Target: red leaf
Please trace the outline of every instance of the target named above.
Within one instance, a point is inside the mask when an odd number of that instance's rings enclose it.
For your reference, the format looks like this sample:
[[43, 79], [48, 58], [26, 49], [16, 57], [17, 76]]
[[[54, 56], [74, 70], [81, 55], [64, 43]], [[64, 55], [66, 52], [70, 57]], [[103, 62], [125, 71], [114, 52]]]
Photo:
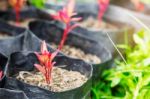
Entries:
[[70, 15], [70, 18], [73, 14], [75, 6], [75, 0], [69, 0], [69, 1], [66, 6], [66, 9], [69, 17]]
[[71, 26], [68, 30], [68, 32], [72, 31], [73, 29], [79, 26], [79, 24], [75, 24]]
[[52, 66], [54, 66], [56, 63], [57, 62], [52, 62]]
[[51, 60], [53, 60], [56, 56], [58, 54], [59, 50], [57, 50], [51, 54]]
[[62, 9], [63, 10], [58, 11], [56, 15], [51, 15], [53, 19], [54, 18], [56, 20], [58, 20], [64, 22], [66, 24], [68, 24], [72, 21], [77, 21], [81, 18], [73, 18], [71, 17], [77, 14], [75, 12], [74, 14], [75, 0], [69, 0], [68, 4]]
[[0, 81], [2, 79], [3, 73], [4, 72], [0, 71]]
[[109, 5], [109, 0], [98, 0], [99, 11], [98, 14], [98, 18], [101, 22], [103, 16], [105, 13]]
[[35, 53], [36, 55], [41, 64], [44, 65], [45, 61], [49, 60], [48, 59], [48, 55], [42, 54], [44, 55], [41, 55], [36, 52]]
[[60, 18], [58, 14], [56, 15], [49, 15], [55, 20], [59, 20], [60, 22]]
[[45, 41], [43, 41], [41, 45], [41, 53], [43, 54], [47, 54], [48, 52], [47, 46]]
[[34, 65], [38, 70], [44, 74], [46, 73], [46, 72], [43, 66], [42, 66], [38, 64], [34, 64]]
[[66, 24], [68, 24], [70, 20], [70, 18], [66, 12], [62, 11], [60, 11], [59, 14], [59, 16], [61, 20], [62, 21]]

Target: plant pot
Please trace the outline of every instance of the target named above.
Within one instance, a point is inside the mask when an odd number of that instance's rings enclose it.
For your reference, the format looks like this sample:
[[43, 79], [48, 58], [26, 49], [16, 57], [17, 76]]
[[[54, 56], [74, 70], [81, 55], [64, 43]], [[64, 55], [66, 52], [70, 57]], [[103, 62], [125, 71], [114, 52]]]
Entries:
[[[84, 52], [89, 53], [96, 55], [101, 58], [101, 62], [102, 60], [101, 64], [95, 64], [94, 69], [97, 73], [94, 74], [94, 81], [95, 80], [96, 80], [95, 78], [99, 78], [100, 75], [102, 70], [105, 68], [106, 68], [110, 67], [111, 61], [110, 63], [111, 59], [111, 55], [109, 51], [102, 46], [104, 45], [100, 44], [100, 45], [95, 42], [96, 41], [91, 40], [90, 35], [91, 37], [90, 33], [87, 33], [88, 31], [79, 27], [77, 30], [77, 32], [80, 32], [80, 33], [77, 34], [76, 35], [74, 31], [73, 34], [71, 33], [69, 34], [73, 35], [73, 37], [77, 38], [77, 39], [86, 40], [84, 41], [83, 42], [83, 43], [79, 45], [80, 41], [79, 43], [74, 40], [73, 39], [73, 43], [76, 43], [72, 45], [79, 48], [81, 47], [81, 48]], [[32, 27], [33, 25], [33, 29], [35, 27], [36, 30], [36, 27], [39, 29], [41, 28], [41, 30], [38, 30], [36, 31], [38, 32], [35, 31], [35, 34], [39, 37], [47, 40], [48, 42], [50, 38], [51, 39], [49, 36], [47, 39], [46, 33], [43, 33], [46, 31], [47, 33], [47, 30], [41, 31], [42, 29], [44, 29], [45, 26], [47, 26], [48, 31], [50, 31], [50, 29], [48, 29], [49, 27], [49, 25], [46, 25], [48, 23], [44, 22], [45, 23], [37, 22], [39, 23], [37, 24], [42, 24], [38, 26], [38, 25], [34, 25], [36, 24], [38, 23], [35, 22], [36, 23], [32, 25], [32, 23], [31, 24], [30, 26], [29, 26], [31, 30], [33, 30]], [[15, 29], [17, 31], [13, 32], [12, 36], [13, 35], [15, 36], [20, 34], [21, 32], [18, 31], [24, 31], [24, 29], [17, 27], [9, 25], [9, 27], [11, 27]], [[84, 38], [81, 33], [80, 31], [84, 31], [85, 34], [86, 32], [89, 36], [90, 37], [86, 37]], [[87, 41], [87, 42], [91, 42], [90, 43], [89, 47], [83, 46], [82, 45], [82, 44]], [[62, 26], [58, 26], [62, 29], [59, 30], [63, 31], [63, 27]], [[56, 43], [58, 43], [60, 39], [60, 36], [62, 35], [60, 35]], [[42, 35], [38, 33], [40, 32], [39, 31], [43, 32], [42, 33]], [[58, 25], [60, 25], [57, 22], [55, 23]], [[55, 36], [57, 40], [57, 36], [55, 34]], [[9, 29], [6, 30], [9, 31], [9, 30], [12, 31]], [[93, 49], [95, 50], [93, 53]], [[69, 45], [71, 44], [66, 44]], [[91, 45], [94, 44], [96, 45]], [[54, 24], [53, 26], [55, 26]], [[99, 46], [96, 46], [97, 45]]]
[[3, 74], [0, 80], [0, 88], [3, 88], [5, 83], [6, 77], [6, 72], [7, 68], [6, 65], [7, 61], [7, 57], [0, 53], [0, 61], [1, 59], [0, 64], [0, 69], [3, 73]]
[[[100, 75], [104, 68], [105, 69], [111, 67], [111, 54], [103, 45], [99, 43], [99, 45], [97, 42], [90, 38], [90, 34], [89, 37], [87, 36], [82, 35], [76, 31], [71, 31], [68, 35], [68, 37], [66, 41], [66, 45], [72, 46], [80, 49], [86, 53], [87, 54], [91, 53], [89, 54], [95, 55], [101, 59], [101, 63], [93, 63], [93, 82], [99, 79]], [[34, 21], [36, 22], [31, 22], [29, 25], [30, 30], [37, 36], [41, 39], [44, 40], [45, 40], [50, 43], [52, 42], [53, 43], [58, 44], [60, 42], [61, 38], [64, 28], [61, 23], [60, 23], [57, 21], [50, 22], [46, 21]], [[82, 29], [79, 28], [79, 31], [82, 32], [86, 33], [86, 30]]]
[[[108, 37], [107, 34], [108, 33], [110, 37], [116, 45], [117, 44], [122, 44], [126, 43], [127, 40], [128, 44], [132, 45], [134, 44], [133, 41], [132, 36], [134, 32], [134, 28], [130, 25], [130, 22], [126, 23], [128, 22], [123, 22], [117, 19], [120, 18], [122, 20], [126, 21], [126, 18], [122, 18], [123, 15], [121, 15], [117, 13], [115, 17], [113, 16], [115, 15], [111, 13], [115, 13], [116, 9], [115, 11], [112, 7], [111, 9], [111, 4], [108, 9], [103, 18], [103, 20], [107, 23], [108, 23], [113, 26], [113, 27], [114, 28], [108, 28], [109, 26], [105, 28], [100, 29], [102, 28], [100, 27], [96, 29], [92, 29], [88, 28], [85, 28], [92, 33], [94, 39], [99, 42], [103, 42], [104, 46], [110, 50], [113, 54], [116, 54], [116, 50], [111, 42]], [[98, 5], [94, 4], [90, 4], [86, 3], [88, 4], [84, 3], [86, 4], [78, 4], [76, 8], [76, 12], [79, 14], [77, 15], [83, 17], [83, 20], [81, 21], [86, 21], [89, 17], [93, 17], [93, 19], [97, 19], [98, 13]], [[103, 23], [104, 22], [101, 22], [101, 26]], [[79, 9], [83, 8], [82, 9], [82, 10]], [[118, 10], [120, 10], [119, 8]], [[84, 33], [83, 35], [85, 35]], [[115, 29], [114, 27], [115, 26]]]
[[[128, 43], [131, 45], [134, 45], [133, 41], [132, 36], [134, 32], [134, 27], [132, 26], [133, 24], [127, 20], [125, 19], [128, 19], [123, 17], [127, 14], [125, 13], [121, 13], [125, 10], [123, 10], [119, 8], [113, 9], [117, 6], [109, 5], [109, 7], [105, 14], [103, 18], [103, 20], [100, 25], [104, 23], [109, 24], [105, 26], [107, 27], [105, 28], [100, 28], [102, 27], [92, 29], [89, 27], [86, 28], [82, 26], [81, 28], [83, 28], [88, 29], [86, 30], [90, 32], [85, 33], [81, 32], [80, 33], [85, 36], [89, 36], [90, 35], [86, 33], [92, 33], [91, 34], [91, 38], [92, 38], [98, 42], [103, 42], [103, 45], [107, 48], [115, 55], [116, 55], [116, 50], [109, 39], [106, 33], [108, 33], [115, 44], [122, 44], [126, 43], [127, 40], [125, 39], [128, 39]], [[93, 3], [78, 3], [75, 8], [75, 12], [76, 11], [78, 15], [76, 16], [79, 16], [83, 18], [82, 20], [83, 22], [87, 20], [87, 19], [92, 17], [92, 18], [94, 21], [95, 22], [99, 21], [97, 20], [96, 21], [93, 19], [97, 19], [98, 14], [98, 5]], [[47, 4], [47, 8], [54, 9], [56, 11], [60, 10], [63, 7], [61, 6]], [[113, 28], [107, 28], [111, 26], [116, 27], [115, 29]], [[118, 12], [123, 14], [118, 14], [116, 11], [116, 10], [118, 11], [119, 10], [120, 12]]]
[[19, 18], [20, 22], [19, 25], [15, 23], [16, 19], [16, 15], [14, 10], [12, 9], [10, 9], [6, 11], [0, 11], [0, 19], [6, 21], [10, 24], [15, 25], [22, 27], [26, 27], [27, 28], [29, 22], [33, 20], [40, 19], [48, 20], [52, 20], [52, 19], [49, 14], [39, 9], [32, 7], [27, 7], [29, 8], [25, 8], [20, 11], [20, 20]]
[[20, 72], [18, 71], [33, 71], [35, 62], [36, 63], [39, 63], [37, 58], [35, 54], [31, 52], [16, 52], [12, 54], [11, 54], [9, 63], [8, 68], [8, 76], [11, 78], [7, 78], [5, 86], [5, 88], [13, 90], [20, 90], [24, 92], [29, 99], [66, 99], [82, 99], [90, 92], [91, 86], [92, 67], [92, 66], [88, 64], [81, 60], [77, 59], [73, 59], [62, 55], [58, 55], [54, 60], [56, 61], [56, 66], [65, 65], [65, 66], [61, 68], [68, 70], [77, 71], [86, 76], [88, 79], [84, 84], [79, 87], [75, 88], [71, 90], [60, 92], [54, 92], [47, 90], [46, 89], [31, 85], [18, 80], [13, 76], [16, 74]]
[[25, 96], [24, 92], [20, 91], [12, 90], [1, 88], [0, 89], [0, 99], [28, 99], [26, 95]]
[[[99, 44], [98, 44], [94, 41], [93, 40], [92, 41], [90, 37], [91, 35], [90, 35], [91, 33], [87, 33], [87, 32], [90, 32], [86, 30], [79, 27], [76, 32], [80, 32], [80, 33], [77, 34], [75, 34], [75, 32], [73, 32], [74, 37], [78, 39], [81, 39], [83, 42], [82, 44], [78, 45], [79, 43], [74, 40], [73, 40], [73, 43], [76, 43], [72, 45], [79, 48], [81, 47], [82, 50], [87, 53], [93, 54], [96, 55], [101, 58], [101, 64], [95, 64], [94, 69], [97, 73], [94, 73], [94, 80], [96, 80], [96, 78], [98, 79], [100, 75], [102, 70], [111, 66], [110, 65], [112, 60], [111, 60], [111, 55], [110, 52], [106, 49], [103, 46], [102, 44], [99, 45]], [[3, 27], [3, 28], [0, 28], [0, 31], [1, 31], [1, 29], [3, 30], [4, 32], [9, 32], [10, 33], [10, 35], [13, 35], [13, 36], [19, 35], [19, 34], [24, 33], [22, 31], [25, 31], [25, 29], [14, 26], [8, 24], [10, 24], [4, 23], [2, 22], [1, 24], [3, 25], [1, 27]], [[84, 42], [90, 42], [90, 44], [89, 47], [83, 46], [82, 45]], [[89, 35], [89, 37], [86, 37], [84, 38], [84, 35], [81, 34], [80, 33], [83, 33], [79, 31], [83, 31], [86, 32], [84, 34], [86, 33]], [[43, 35], [42, 38], [45, 38], [45, 39], [52, 39], [48, 37], [48, 38], [47, 37], [45, 33], [44, 34], [42, 32]], [[37, 27], [37, 25], [33, 25], [33, 27], [37, 28], [36, 27], [39, 28], [39, 27]], [[57, 44], [59, 42], [60, 39], [60, 37], [58, 38]], [[12, 51], [9, 51], [7, 53], [9, 53], [7, 55], [9, 54], [10, 55], [10, 53], [12, 53]], [[63, 30], [62, 26], [60, 26], [62, 29], [60, 29], [62, 31]], [[4, 50], [2, 52], [6, 53], [6, 51]], [[29, 26], [32, 27], [32, 24]], [[93, 52], [93, 49], [96, 50]], [[10, 28], [6, 28], [6, 26]], [[42, 28], [44, 28], [44, 26], [42, 26]], [[34, 34], [38, 34], [39, 32]], [[41, 35], [39, 35], [40, 39], [41, 37], [40, 37]], [[57, 40], [57, 36], [55, 36]], [[40, 28], [41, 28], [41, 25], [40, 25]], [[47, 27], [47, 29], [50, 27]], [[41, 30], [38, 30], [38, 31], [41, 31]], [[92, 45], [92, 44], [95, 44], [95, 45]], [[18, 51], [18, 50], [15, 50], [15, 51]], [[12, 32], [12, 30], [14, 31]], [[76, 35], [78, 36], [76, 37]], [[84, 39], [82, 40], [82, 38]], [[83, 40], [85, 40], [85, 41], [83, 41]], [[97, 47], [96, 45], [98, 45]], [[19, 49], [20, 51], [21, 49]], [[49, 40], [46, 40], [49, 41]], [[33, 31], [33, 32], [35, 32]], [[71, 34], [72, 35], [72, 33]], [[60, 36], [62, 36], [60, 35]], [[93, 46], [95, 46], [93, 47]], [[99, 49], [101, 49], [99, 50]], [[13, 51], [13, 52], [15, 52]], [[33, 22], [34, 23], [34, 22]], [[2, 23], [3, 23], [3, 24]], [[45, 24], [45, 23], [44, 24]], [[57, 23], [56, 23], [57, 24]], [[4, 24], [4, 25], [3, 24]], [[55, 26], [55, 25], [54, 25]], [[42, 31], [43, 32], [43, 31]], [[74, 34], [75, 34], [75, 35]], [[38, 36], [38, 35], [37, 36]], [[46, 38], [45, 37], [46, 37]], [[28, 41], [28, 40], [27, 40]], [[68, 45], [68, 44], [67, 44]], [[20, 46], [20, 45], [19, 45]], [[29, 48], [30, 49], [30, 48]]]
[[0, 20], [0, 35], [1, 39], [5, 38], [4, 39], [11, 36], [15, 36], [19, 34], [20, 32], [20, 34], [24, 32], [25, 30], [25, 28], [20, 28], [22, 27], [19, 28], [15, 26], [11, 25], [10, 26], [7, 22]]
[[[3, 46], [0, 49], [0, 53], [4, 54], [5, 56], [9, 57], [11, 54], [12, 53], [20, 51], [40, 51], [41, 42], [43, 42], [32, 33], [28, 30], [21, 28], [14, 28], [9, 25], [11, 28], [4, 27], [1, 31], [1, 27], [0, 30], [0, 32], [4, 30], [4, 32], [6, 28], [8, 33], [12, 36], [11, 37], [4, 39], [0, 39], [0, 46]], [[49, 46], [48, 44], [48, 49], [51, 51], [55, 51]], [[11, 30], [14, 29], [14, 30], [12, 33]], [[23, 32], [20, 32], [21, 31]]]

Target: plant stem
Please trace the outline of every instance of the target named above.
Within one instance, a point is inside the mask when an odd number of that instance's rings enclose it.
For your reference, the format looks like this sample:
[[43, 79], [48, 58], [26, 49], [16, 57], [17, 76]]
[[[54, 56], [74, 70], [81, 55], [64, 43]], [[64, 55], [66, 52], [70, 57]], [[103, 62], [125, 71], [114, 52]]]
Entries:
[[20, 4], [19, 0], [17, 0], [15, 7], [16, 19], [16, 23], [19, 24], [20, 14], [20, 7], [19, 2]]
[[68, 34], [68, 29], [69, 31], [70, 25], [68, 24], [66, 24], [66, 28], [65, 29], [60, 43], [58, 49], [61, 50], [64, 45], [65, 42]]
[[133, 93], [133, 99], [137, 99], [138, 93], [139, 95], [140, 86], [142, 81], [142, 77], [140, 77], [140, 79], [137, 85], [136, 86], [136, 87]]

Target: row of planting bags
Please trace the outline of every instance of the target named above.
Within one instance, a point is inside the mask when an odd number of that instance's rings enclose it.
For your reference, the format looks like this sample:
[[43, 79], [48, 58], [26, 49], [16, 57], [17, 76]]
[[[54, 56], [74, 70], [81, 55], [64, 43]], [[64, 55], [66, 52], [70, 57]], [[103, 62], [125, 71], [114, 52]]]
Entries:
[[[6, 33], [12, 37], [4, 39], [0, 39], [0, 68], [4, 73], [0, 82], [0, 99], [81, 99], [85, 99], [89, 98], [89, 94], [92, 86], [92, 83], [96, 82], [99, 78], [102, 71], [110, 67], [112, 63], [112, 59], [111, 52], [114, 52], [113, 46], [111, 46], [110, 42], [105, 32], [109, 33], [113, 40], [118, 43], [122, 43], [122, 41], [118, 41], [118, 38], [122, 38], [124, 29], [123, 30], [119, 29], [115, 31], [107, 30], [102, 30], [95, 32], [85, 28], [78, 27], [69, 33], [66, 43], [66, 45], [70, 45], [79, 48], [85, 52], [85, 53], [89, 53], [97, 56], [101, 59], [101, 63], [97, 64], [93, 63], [94, 64], [84, 62], [83, 60], [70, 58], [71, 57], [67, 56], [60, 52], [54, 60], [56, 61], [56, 65], [66, 65], [65, 69], [70, 70], [77, 71], [86, 76], [89, 79], [83, 85], [75, 89], [63, 92], [54, 92], [35, 86], [30, 85], [21, 81], [17, 80], [14, 76], [16, 74], [20, 71], [30, 71], [34, 70], [34, 64], [38, 62], [37, 58], [34, 52], [40, 52], [41, 41], [44, 40], [47, 42], [59, 43], [64, 29], [63, 24], [57, 21], [55, 21], [44, 11], [31, 7], [26, 9], [21, 12], [21, 19], [24, 20], [31, 18], [37, 19], [29, 23], [28, 29], [16, 26], [10, 25], [6, 22], [15, 20], [15, 14], [12, 10], [6, 11], [1, 11], [0, 14], [1, 21], [0, 22], [0, 33]], [[94, 17], [97, 16], [97, 6], [90, 4], [90, 6], [84, 5], [78, 5], [77, 9], [80, 16], [86, 19], [89, 15]], [[50, 52], [55, 51], [51, 47], [51, 45], [47, 45]], [[105, 16], [107, 20], [111, 20], [109, 14]], [[50, 8], [56, 8], [58, 7], [50, 6]], [[130, 32], [131, 28], [126, 31]]]

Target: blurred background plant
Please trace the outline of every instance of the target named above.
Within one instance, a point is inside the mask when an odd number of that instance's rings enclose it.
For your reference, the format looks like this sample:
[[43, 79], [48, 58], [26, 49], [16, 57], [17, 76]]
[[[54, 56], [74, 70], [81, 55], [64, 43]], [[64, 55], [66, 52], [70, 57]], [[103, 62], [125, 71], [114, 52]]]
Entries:
[[30, 3], [34, 6], [38, 8], [44, 8], [44, 6], [47, 0], [29, 0]]
[[149, 99], [150, 93], [150, 50], [150, 34], [147, 32], [143, 30], [141, 30], [141, 31], [135, 34], [134, 35], [133, 37], [136, 44], [136, 46], [132, 48], [130, 46], [126, 45], [120, 45], [117, 47], [125, 49], [125, 56], [127, 64], [122, 61], [118, 60], [115, 61], [115, 64], [113, 68], [108, 70], [105, 70], [101, 76], [100, 81], [96, 83], [92, 90], [93, 99]]

